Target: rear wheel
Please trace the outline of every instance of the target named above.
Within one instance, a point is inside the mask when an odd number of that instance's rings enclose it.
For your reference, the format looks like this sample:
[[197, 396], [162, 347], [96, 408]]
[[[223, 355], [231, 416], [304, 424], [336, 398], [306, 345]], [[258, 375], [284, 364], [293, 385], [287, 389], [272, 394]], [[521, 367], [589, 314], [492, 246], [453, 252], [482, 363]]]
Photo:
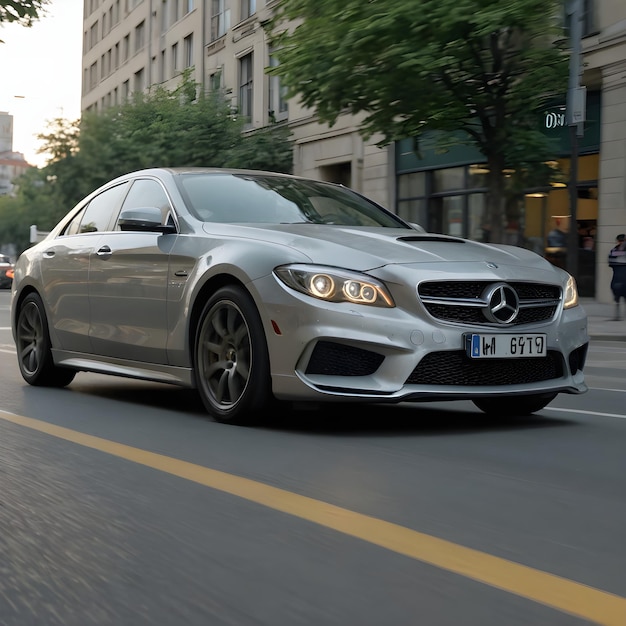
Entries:
[[51, 351], [51, 345], [47, 320], [43, 303], [39, 295], [31, 292], [22, 302], [19, 309], [16, 326], [16, 344], [19, 369], [24, 380], [34, 386], [64, 387], [74, 379], [77, 371], [67, 368], [62, 368], [55, 366]]
[[507, 417], [508, 416], [518, 416], [529, 415], [544, 408], [556, 397], [555, 393], [524, 396], [512, 396], [504, 398], [486, 398], [474, 399], [472, 403], [488, 415]]
[[272, 400], [269, 360], [263, 326], [254, 302], [247, 292], [237, 286], [227, 286], [218, 290], [207, 302], [201, 316], [196, 336], [195, 351], [196, 383], [202, 400], [209, 414], [219, 422], [242, 424], [255, 422]]

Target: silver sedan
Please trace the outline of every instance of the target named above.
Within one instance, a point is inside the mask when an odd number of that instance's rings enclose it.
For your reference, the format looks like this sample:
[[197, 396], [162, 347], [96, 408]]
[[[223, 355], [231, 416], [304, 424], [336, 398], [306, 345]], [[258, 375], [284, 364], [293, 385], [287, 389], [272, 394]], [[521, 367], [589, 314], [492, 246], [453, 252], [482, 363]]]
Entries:
[[250, 423], [276, 402], [396, 402], [470, 399], [484, 412], [508, 415], [533, 413], [547, 405], [559, 393], [585, 393], [583, 369], [588, 345], [586, 314], [579, 304], [574, 278], [536, 254], [518, 247], [484, 244], [425, 231], [343, 186], [274, 173], [196, 168], [145, 170], [124, 175], [99, 188], [73, 208], [42, 241], [22, 253], [16, 264], [12, 292], [12, 325], [21, 375], [31, 385], [66, 386], [80, 370], [165, 382], [197, 389], [210, 416], [229, 423]]

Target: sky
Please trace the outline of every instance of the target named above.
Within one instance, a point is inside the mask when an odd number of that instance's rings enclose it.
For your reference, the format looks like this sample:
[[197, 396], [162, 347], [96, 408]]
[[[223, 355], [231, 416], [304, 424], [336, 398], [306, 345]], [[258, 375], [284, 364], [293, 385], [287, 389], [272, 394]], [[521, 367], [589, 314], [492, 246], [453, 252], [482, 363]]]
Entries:
[[42, 145], [35, 135], [48, 132], [49, 121], [60, 117], [72, 121], [80, 118], [83, 0], [51, 0], [41, 18], [30, 28], [12, 23], [1, 23], [0, 29], [0, 69], [0, 110], [13, 115], [13, 151], [23, 153], [28, 162], [39, 167], [45, 165], [48, 157], [36, 153]]

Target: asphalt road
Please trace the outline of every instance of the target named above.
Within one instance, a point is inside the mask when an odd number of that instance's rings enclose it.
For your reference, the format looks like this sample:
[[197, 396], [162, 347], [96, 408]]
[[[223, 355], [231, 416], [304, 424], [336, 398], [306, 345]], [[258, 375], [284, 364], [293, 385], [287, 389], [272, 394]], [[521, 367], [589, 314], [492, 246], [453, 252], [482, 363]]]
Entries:
[[280, 413], [261, 429], [220, 425], [207, 418], [194, 392], [163, 385], [81, 373], [66, 390], [27, 387], [20, 377], [8, 325], [9, 292], [0, 292], [0, 625], [5, 626], [175, 625], [352, 626], [480, 626], [626, 624], [626, 477], [625, 342], [593, 341], [590, 350], [587, 395], [560, 397], [533, 418], [489, 420], [467, 402]]

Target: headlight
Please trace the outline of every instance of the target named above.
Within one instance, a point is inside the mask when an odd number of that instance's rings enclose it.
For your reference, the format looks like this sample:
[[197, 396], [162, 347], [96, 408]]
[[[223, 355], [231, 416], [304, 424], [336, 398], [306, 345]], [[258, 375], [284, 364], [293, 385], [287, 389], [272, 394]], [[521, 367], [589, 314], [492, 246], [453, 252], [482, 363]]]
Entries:
[[274, 272], [277, 277], [288, 286], [302, 293], [322, 300], [334, 302], [346, 302], [384, 307], [395, 307], [394, 302], [385, 285], [381, 282], [365, 274], [333, 267], [305, 265], [284, 265], [276, 268]]
[[578, 305], [578, 293], [576, 283], [574, 277], [570, 275], [567, 282], [565, 290], [564, 299], [564, 308], [566, 309], [571, 308]]

